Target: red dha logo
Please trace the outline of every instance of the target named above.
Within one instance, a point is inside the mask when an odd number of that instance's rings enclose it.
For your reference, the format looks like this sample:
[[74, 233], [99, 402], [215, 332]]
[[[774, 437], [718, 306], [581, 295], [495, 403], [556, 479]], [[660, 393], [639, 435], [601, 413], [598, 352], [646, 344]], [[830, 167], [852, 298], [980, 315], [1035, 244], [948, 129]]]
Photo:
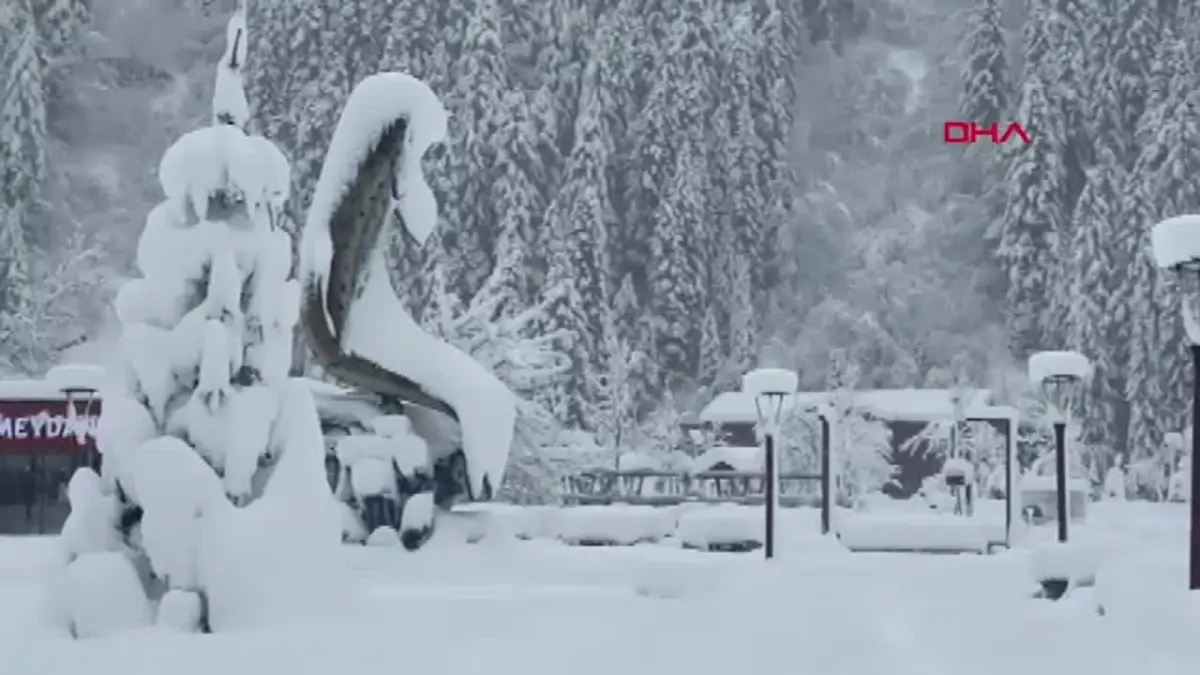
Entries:
[[1018, 137], [1027, 145], [1031, 143], [1031, 139], [1021, 124], [1015, 122], [1008, 124], [1001, 134], [1000, 125], [994, 123], [987, 127], [981, 127], [971, 122], [953, 121], [944, 123], [944, 144], [959, 145], [966, 145], [975, 144], [981, 136], [989, 138], [993, 144], [1006, 145], [1014, 136]]

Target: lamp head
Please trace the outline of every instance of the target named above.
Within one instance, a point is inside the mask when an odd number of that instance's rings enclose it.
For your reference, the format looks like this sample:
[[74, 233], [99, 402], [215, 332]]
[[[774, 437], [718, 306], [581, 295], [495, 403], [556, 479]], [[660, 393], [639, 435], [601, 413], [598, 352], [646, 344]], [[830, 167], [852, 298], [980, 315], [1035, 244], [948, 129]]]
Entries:
[[1082, 391], [1083, 379], [1073, 375], [1054, 375], [1042, 379], [1041, 388], [1046, 399], [1058, 412], [1060, 416], [1066, 417], [1070, 415], [1074, 403]]
[[758, 422], [761, 427], [772, 428], [778, 425], [782, 416], [785, 401], [790, 392], [779, 390], [759, 392], [754, 399]]

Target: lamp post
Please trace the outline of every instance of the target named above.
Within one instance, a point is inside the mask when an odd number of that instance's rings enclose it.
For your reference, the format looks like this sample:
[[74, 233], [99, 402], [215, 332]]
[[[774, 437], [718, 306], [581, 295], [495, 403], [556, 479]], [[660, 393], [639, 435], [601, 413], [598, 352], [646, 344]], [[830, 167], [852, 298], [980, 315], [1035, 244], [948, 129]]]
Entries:
[[764, 477], [765, 507], [764, 554], [766, 559], [774, 559], [775, 545], [776, 519], [778, 504], [778, 464], [775, 443], [779, 420], [787, 393], [783, 391], [769, 391], [756, 394], [755, 403], [760, 428], [764, 437], [764, 452], [765, 466]]
[[1091, 365], [1087, 358], [1077, 352], [1063, 351], [1048, 351], [1035, 353], [1029, 360], [1029, 378], [1041, 386], [1052, 414], [1055, 443], [1055, 485], [1057, 526], [1057, 538], [1060, 543], [1067, 543], [1069, 523], [1069, 497], [1068, 480], [1069, 466], [1066, 449], [1066, 429], [1074, 400], [1081, 388], [1081, 384], [1091, 378]]
[[743, 377], [743, 390], [754, 397], [758, 427], [764, 441], [764, 557], [769, 560], [775, 558], [776, 526], [778, 503], [778, 459], [775, 444], [780, 422], [788, 397], [794, 394], [798, 386], [798, 376], [792, 371], [782, 369], [766, 368], [752, 371]]
[[1151, 237], [1152, 249], [1157, 267], [1177, 273], [1184, 292], [1182, 303], [1182, 319], [1190, 346], [1193, 374], [1191, 426], [1192, 430], [1191, 467], [1189, 558], [1189, 590], [1200, 590], [1200, 427], [1200, 365], [1200, 326], [1192, 303], [1200, 301], [1200, 215], [1184, 215], [1166, 219], [1154, 226]]

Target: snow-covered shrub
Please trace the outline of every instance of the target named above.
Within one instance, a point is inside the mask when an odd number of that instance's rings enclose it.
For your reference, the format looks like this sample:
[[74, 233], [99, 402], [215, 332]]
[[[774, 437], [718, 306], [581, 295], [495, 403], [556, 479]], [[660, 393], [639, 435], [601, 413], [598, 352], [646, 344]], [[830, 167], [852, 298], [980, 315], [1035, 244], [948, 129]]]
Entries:
[[[149, 213], [135, 260], [141, 276], [123, 285], [114, 302], [122, 330], [119, 376], [107, 385], [96, 439], [103, 460], [100, 480], [83, 469], [72, 479], [71, 512], [63, 537], [69, 563], [58, 584], [77, 636], [100, 634], [97, 624], [125, 627], [147, 623], [157, 610], [171, 626], [222, 630], [300, 615], [320, 604], [342, 528], [325, 475], [324, 444], [311, 391], [288, 377], [293, 331], [298, 318], [299, 284], [291, 276], [291, 238], [277, 226], [290, 182], [287, 160], [269, 140], [245, 134], [236, 124], [223, 124], [186, 133], [165, 152], [158, 173], [165, 200]], [[196, 603], [178, 593], [196, 593], [208, 614], [196, 618]], [[231, 30], [244, 28], [240, 14], [231, 23]]]

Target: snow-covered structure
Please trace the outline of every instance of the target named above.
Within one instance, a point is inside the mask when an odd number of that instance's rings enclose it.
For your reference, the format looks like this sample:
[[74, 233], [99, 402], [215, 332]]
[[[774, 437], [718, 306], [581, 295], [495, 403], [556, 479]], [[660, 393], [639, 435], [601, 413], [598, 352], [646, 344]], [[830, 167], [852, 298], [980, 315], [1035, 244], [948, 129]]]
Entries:
[[437, 501], [444, 506], [459, 500], [490, 499], [499, 488], [512, 445], [518, 402], [507, 386], [469, 354], [420, 328], [392, 289], [386, 267], [383, 229], [393, 216], [416, 242], [423, 243], [436, 225], [438, 205], [421, 169], [421, 159], [427, 148], [445, 138], [448, 117], [440, 100], [423, 82], [402, 73], [383, 73], [365, 79], [351, 96], [334, 133], [301, 239], [302, 323], [315, 356], [329, 375], [352, 387], [399, 403], [428, 448]]
[[[335, 568], [330, 565], [347, 527], [328, 480], [325, 445], [311, 381], [289, 377], [294, 330], [300, 318], [302, 297], [318, 298], [319, 321], [308, 304], [308, 329], [320, 322], [337, 343], [334, 353], [315, 345], [332, 373], [360, 376], [363, 371], [341, 367], [348, 353], [371, 358], [367, 391], [437, 408], [462, 421], [459, 473], [470, 496], [489, 495], [504, 471], [515, 413], [509, 392], [466, 356], [418, 331], [388, 286], [378, 234], [393, 205], [411, 234], [423, 240], [436, 219], [436, 204], [420, 172], [421, 154], [445, 135], [446, 118], [439, 100], [422, 82], [406, 75], [386, 74], [367, 79], [353, 94], [335, 133], [305, 230], [302, 277], [292, 277], [292, 239], [279, 225], [290, 183], [288, 161], [270, 141], [243, 131], [244, 95], [237, 97], [246, 26], [240, 13], [230, 22], [229, 43], [219, 74], [214, 126], [187, 133], [165, 152], [158, 171], [165, 200], [150, 212], [137, 248], [139, 276], [123, 285], [114, 303], [121, 324], [120, 363], [102, 391], [103, 407], [96, 433], [103, 470], [80, 469], [70, 483], [71, 514], [62, 532], [62, 572], [53, 587], [57, 623], [80, 638], [155, 621], [176, 629], [217, 631], [307, 616], [330, 600]], [[342, 442], [350, 490], [394, 498], [405, 513], [396, 522], [411, 549], [428, 537], [433, 517], [433, 492], [420, 475], [433, 475], [434, 451], [411, 427], [429, 421], [407, 409], [408, 417], [375, 419], [371, 435]], [[413, 390], [397, 390], [390, 384], [415, 382]], [[356, 280], [348, 295], [341, 282]]]

